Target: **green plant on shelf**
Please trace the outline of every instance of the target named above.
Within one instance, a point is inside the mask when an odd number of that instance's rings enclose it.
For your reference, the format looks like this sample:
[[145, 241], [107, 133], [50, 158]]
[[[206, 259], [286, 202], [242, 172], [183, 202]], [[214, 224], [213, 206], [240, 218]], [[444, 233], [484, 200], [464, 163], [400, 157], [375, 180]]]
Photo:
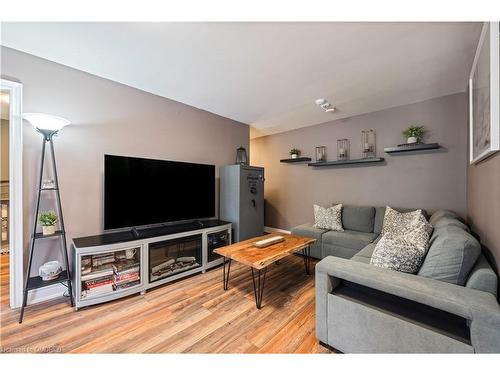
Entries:
[[301, 152], [299, 149], [295, 148], [294, 148], [292, 149], [291, 149], [289, 153], [291, 156], [295, 155], [299, 156]]
[[417, 139], [420, 140], [425, 132], [424, 126], [412, 125], [405, 130], [402, 133], [405, 138], [412, 138], [412, 137]]
[[52, 226], [58, 221], [58, 217], [54, 211], [50, 210], [51, 211], [45, 211], [39, 214], [38, 221], [40, 225], [45, 226]]

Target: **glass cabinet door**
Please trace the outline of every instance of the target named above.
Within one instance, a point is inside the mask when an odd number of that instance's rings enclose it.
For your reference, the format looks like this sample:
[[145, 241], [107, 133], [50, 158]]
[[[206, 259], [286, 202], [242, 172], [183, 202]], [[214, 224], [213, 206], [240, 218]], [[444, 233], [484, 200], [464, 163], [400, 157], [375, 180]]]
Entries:
[[202, 261], [202, 234], [175, 239], [152, 243], [149, 244], [149, 281], [153, 282], [194, 268], [201, 267]]
[[221, 256], [218, 254], [214, 253], [214, 249], [229, 245], [230, 245], [230, 235], [227, 229], [219, 232], [210, 233], [207, 235], [208, 257], [208, 262], [210, 262], [219, 259]]

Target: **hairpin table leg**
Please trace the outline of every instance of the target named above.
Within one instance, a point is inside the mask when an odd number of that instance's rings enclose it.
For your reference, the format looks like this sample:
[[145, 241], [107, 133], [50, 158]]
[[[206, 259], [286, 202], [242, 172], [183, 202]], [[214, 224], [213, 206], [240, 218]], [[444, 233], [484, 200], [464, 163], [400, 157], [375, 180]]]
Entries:
[[307, 275], [310, 275], [310, 266], [311, 262], [310, 253], [310, 247], [308, 246], [302, 250], [302, 254], [303, 254], [305, 270]]
[[257, 309], [261, 309], [265, 280], [267, 269], [267, 267], [262, 270], [257, 270], [257, 276], [253, 268], [251, 268], [255, 299]]
[[228, 265], [227, 274], [226, 271], [226, 259], [224, 256], [223, 263], [223, 288], [224, 290], [228, 290], [229, 277], [231, 264], [231, 259], [228, 260]]

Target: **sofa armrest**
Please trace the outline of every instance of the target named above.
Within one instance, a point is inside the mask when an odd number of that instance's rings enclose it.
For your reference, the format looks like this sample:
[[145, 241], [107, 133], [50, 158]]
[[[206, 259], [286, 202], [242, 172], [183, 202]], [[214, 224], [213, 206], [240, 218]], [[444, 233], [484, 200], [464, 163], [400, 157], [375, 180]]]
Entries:
[[448, 312], [464, 318], [470, 321], [471, 340], [475, 349], [481, 351], [492, 351], [500, 352], [500, 308], [496, 299], [492, 294], [432, 279], [385, 269], [362, 263], [331, 256], [325, 258], [316, 265], [316, 293], [317, 333], [319, 340], [324, 341], [327, 336], [327, 302], [328, 296], [342, 280], [348, 281], [404, 298]]

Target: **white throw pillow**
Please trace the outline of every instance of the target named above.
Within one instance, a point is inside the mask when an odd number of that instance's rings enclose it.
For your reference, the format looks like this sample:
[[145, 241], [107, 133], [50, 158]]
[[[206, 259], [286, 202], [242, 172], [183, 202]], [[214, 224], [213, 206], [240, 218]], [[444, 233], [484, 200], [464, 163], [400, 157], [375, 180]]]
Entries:
[[322, 207], [318, 205], [314, 205], [314, 214], [315, 222], [314, 227], [316, 228], [333, 230], [338, 231], [344, 231], [341, 218], [342, 214], [342, 203], [334, 206], [327, 208]]
[[379, 241], [376, 246], [369, 263], [375, 266], [402, 272], [416, 274], [424, 260], [426, 252], [425, 250], [403, 236], [397, 236], [389, 234], [385, 234]]
[[416, 210], [414, 211], [401, 213], [387, 206], [385, 212], [383, 226], [381, 234], [383, 235], [387, 233], [390, 233], [394, 235], [407, 233], [409, 229], [411, 229], [412, 224], [422, 215], [422, 210]]
[[[391, 210], [387, 227], [385, 217], [384, 222], [385, 232], [375, 248], [369, 263], [375, 266], [408, 273], [417, 273], [424, 260], [428, 247], [429, 239], [433, 228], [428, 222], [421, 212], [414, 211], [403, 216], [395, 211], [388, 207], [386, 208]], [[396, 212], [399, 216], [393, 213]]]

